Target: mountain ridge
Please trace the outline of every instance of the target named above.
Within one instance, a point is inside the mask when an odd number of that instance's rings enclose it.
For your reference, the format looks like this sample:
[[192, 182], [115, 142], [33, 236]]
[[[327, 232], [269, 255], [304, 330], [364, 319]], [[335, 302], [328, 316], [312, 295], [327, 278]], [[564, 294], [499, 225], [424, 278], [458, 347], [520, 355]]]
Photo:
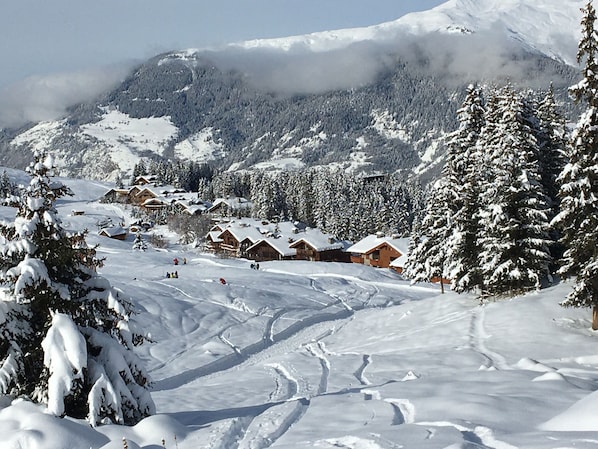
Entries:
[[[402, 171], [420, 176], [443, 155], [443, 137], [456, 126], [456, 111], [470, 82], [495, 83], [508, 82], [546, 90], [551, 83], [564, 103], [567, 87], [574, 81], [577, 72], [569, 65], [538, 50], [542, 45], [525, 42], [515, 25], [504, 35], [491, 20], [476, 19], [472, 12], [483, 13], [499, 3], [452, 0], [427, 12], [413, 13], [392, 22], [366, 28], [349, 43], [350, 30], [302, 36], [314, 48], [327, 40], [349, 42], [345, 48], [320, 45], [321, 51], [311, 51], [309, 45], [292, 44], [293, 38], [232, 44], [221, 50], [181, 50], [158, 55], [141, 64], [126, 80], [95, 103], [75, 106], [63, 120], [40, 123], [14, 134], [0, 137], [0, 163], [20, 168], [19, 158], [36, 145], [55, 149], [64, 175], [108, 179], [129, 173], [141, 157], [188, 160], [197, 163], [208, 162], [222, 170], [257, 169], [286, 169], [317, 165], [332, 166], [351, 171]], [[557, 2], [544, 3], [539, 15], [530, 14], [519, 22], [519, 29], [535, 17], [552, 17]], [[502, 2], [503, 17], [511, 17], [529, 2]], [[392, 32], [424, 23], [430, 30], [418, 34], [401, 32], [400, 46]], [[357, 39], [369, 33], [383, 38]], [[449, 30], [445, 20], [456, 12]], [[568, 1], [568, 11], [581, 2]], [[470, 16], [459, 8], [468, 6]], [[439, 34], [439, 26], [448, 32]]]

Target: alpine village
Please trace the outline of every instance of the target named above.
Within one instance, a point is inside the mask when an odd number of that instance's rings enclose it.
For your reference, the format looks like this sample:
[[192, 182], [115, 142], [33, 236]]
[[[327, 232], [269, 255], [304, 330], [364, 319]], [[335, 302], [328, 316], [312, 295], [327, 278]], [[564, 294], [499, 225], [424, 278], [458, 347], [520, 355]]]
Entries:
[[[277, 270], [268, 262], [310, 263], [321, 276], [336, 264], [357, 264], [413, 286], [432, 288], [441, 298], [471, 296], [478, 306], [503, 302], [568, 282], [568, 292], [559, 305], [586, 310], [593, 330], [598, 330], [598, 39], [595, 8], [590, 0], [583, 8], [575, 80], [564, 88], [549, 82], [539, 88], [528, 87], [507, 76], [491, 82], [469, 80], [452, 114], [442, 113], [451, 124], [439, 140], [427, 141], [438, 152], [427, 166], [398, 167], [409, 158], [396, 147], [380, 147], [367, 170], [350, 170], [359, 157], [314, 147], [312, 156], [302, 153], [304, 165], [275, 170], [256, 159], [272, 137], [266, 134], [252, 146], [241, 141], [242, 157], [226, 166], [171, 157], [142, 156], [124, 169], [107, 168], [103, 194], [88, 203], [111, 207], [119, 218], [104, 216], [94, 219], [86, 208], [72, 209], [68, 220], [91, 219], [94, 227], [74, 234], [63, 228], [55, 205], [72, 194], [64, 181], [77, 170], [95, 170], [81, 165], [62, 172], [57, 163], [69, 158], [57, 148], [38, 147], [31, 135], [22, 134], [10, 144], [27, 146], [29, 184], [23, 184], [5, 172], [0, 179], [4, 207], [15, 211], [15, 221], [0, 224], [0, 278], [3, 286], [0, 307], [0, 394], [43, 405], [50, 415], [84, 420], [96, 429], [107, 423], [134, 426], [156, 413], [149, 374], [137, 349], [155, 342], [131, 320], [137, 307], [102, 275], [101, 241], [121, 240], [139, 254], [154, 251], [168, 260], [161, 282], [179, 276], [191, 253], [206, 256], [212, 265], [235, 263], [234, 267], [249, 267], [254, 275]], [[210, 374], [232, 367], [232, 358], [247, 360], [259, 347], [277, 343], [273, 336], [246, 348], [230, 343], [235, 333], [221, 331], [217, 340], [231, 351]], [[291, 121], [283, 102], [316, 101], [300, 95], [296, 98], [259, 100], [271, 105], [270, 119], [279, 116]], [[276, 364], [277, 389], [298, 389], [302, 384]], [[324, 345], [307, 347], [319, 357], [324, 374], [332, 377]], [[233, 445], [252, 428], [248, 423], [244, 430], [219, 447], [269, 447], [264, 436], [261, 445]], [[466, 444], [445, 447], [505, 447], [477, 437]], [[330, 112], [319, 106], [310, 111], [312, 123], [319, 123]], [[353, 373], [363, 385], [371, 385], [362, 373], [371, 361], [364, 354], [362, 367]], [[132, 79], [127, 86], [111, 96], [139, 96]], [[399, 425], [410, 421], [403, 402], [395, 411]], [[270, 407], [295, 400], [293, 393], [280, 397], [273, 394]], [[299, 420], [310, 401], [301, 397], [293, 419]], [[333, 135], [310, 126], [324, 141], [333, 142]], [[206, 136], [209, 145], [220, 145], [226, 137]], [[88, 111], [81, 105], [78, 118], [60, 126], [79, 123]], [[272, 312], [268, 332], [285, 312]], [[275, 160], [289, 162], [299, 145]], [[350, 446], [338, 442], [325, 447], [392, 447], [375, 445]], [[355, 313], [345, 300], [339, 300], [345, 314]], [[217, 281], [226, 285], [237, 280], [223, 275]], [[240, 85], [238, 80], [228, 82], [231, 93]], [[116, 109], [107, 105], [102, 112], [116, 114]], [[86, 243], [98, 235], [99, 246]], [[342, 101], [330, 95], [327, 105]], [[259, 168], [247, 168], [252, 157]], [[236, 297], [226, 307], [238, 307]], [[168, 381], [186, 383], [174, 375]], [[188, 56], [177, 55], [165, 57], [180, 60]], [[243, 412], [258, 414], [249, 406]], [[376, 108], [377, 120], [385, 115]], [[159, 388], [170, 388], [165, 380]], [[245, 422], [237, 416], [236, 426]]]

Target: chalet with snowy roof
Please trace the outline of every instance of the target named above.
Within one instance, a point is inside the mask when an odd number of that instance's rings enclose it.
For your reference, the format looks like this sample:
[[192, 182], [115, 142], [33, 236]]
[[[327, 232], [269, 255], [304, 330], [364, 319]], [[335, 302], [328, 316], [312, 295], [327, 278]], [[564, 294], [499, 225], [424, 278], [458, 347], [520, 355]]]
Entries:
[[226, 253], [231, 256], [243, 256], [248, 248], [259, 240], [263, 238], [262, 234], [254, 227], [245, 223], [236, 223], [233, 225], [225, 228], [217, 237], [220, 239], [218, 251]]
[[112, 188], [103, 195], [103, 200], [107, 202], [127, 202], [129, 198], [130, 193], [130, 189], [126, 188]]
[[214, 201], [213, 205], [206, 211], [211, 214], [223, 216], [232, 215], [236, 216], [247, 215], [251, 210], [252, 206], [252, 202], [242, 197], [232, 197], [228, 198], [219, 198]]
[[[391, 263], [408, 254], [409, 238], [398, 238], [375, 234], [366, 237], [348, 248], [347, 251], [351, 254], [350, 259], [352, 263], [359, 263], [370, 266], [384, 268], [394, 268], [397, 272], [402, 272], [403, 267], [401, 262], [397, 262], [395, 266], [391, 267]], [[406, 260], [403, 257], [402, 261]]]
[[216, 231], [211, 231], [206, 235], [205, 240], [205, 250], [217, 253], [221, 252], [221, 246], [220, 246], [223, 241], [220, 237], [220, 234], [223, 232], [220, 230]]
[[195, 199], [196, 200], [192, 200], [182, 197], [175, 200], [172, 205], [176, 212], [181, 213], [186, 213], [190, 215], [200, 215], [206, 213], [212, 204], [208, 202]]
[[124, 228], [120, 226], [113, 226], [111, 227], [104, 227], [99, 231], [99, 235], [115, 239], [121, 240], [125, 240], [129, 232]]
[[142, 185], [153, 184], [157, 182], [158, 178], [156, 175], [141, 175], [134, 179], [132, 184], [138, 186]]
[[295, 234], [288, 238], [290, 248], [296, 250], [296, 260], [323, 261], [350, 262], [350, 254], [345, 250], [350, 246], [349, 242], [339, 240], [329, 234], [324, 233], [317, 229], [307, 228], [304, 232]]
[[281, 237], [277, 238], [271, 237], [260, 240], [246, 250], [246, 257], [257, 262], [276, 260], [290, 260], [295, 259], [296, 254], [296, 250], [288, 246], [288, 241]]

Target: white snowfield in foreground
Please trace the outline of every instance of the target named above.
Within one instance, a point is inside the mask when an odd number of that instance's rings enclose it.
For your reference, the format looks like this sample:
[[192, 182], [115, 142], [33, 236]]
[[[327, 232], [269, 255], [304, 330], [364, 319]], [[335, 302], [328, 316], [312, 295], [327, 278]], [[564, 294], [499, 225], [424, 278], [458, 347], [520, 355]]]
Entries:
[[[219, 259], [176, 244], [176, 236], [160, 229], [173, 243], [165, 250], [148, 249], [145, 253], [132, 250], [133, 235], [125, 242], [98, 237], [95, 223], [108, 217], [129, 222], [128, 211], [91, 201], [106, 191], [107, 186], [79, 181], [66, 181], [78, 194], [58, 203], [64, 226], [70, 229], [90, 228], [89, 244], [100, 243], [99, 255], [106, 258], [101, 274], [133, 298], [139, 313], [136, 318], [155, 342], [139, 349], [154, 379], [153, 396], [159, 413], [131, 428], [107, 424], [93, 429], [84, 421], [47, 415], [43, 407], [21, 400], [0, 399], [0, 449], [122, 449], [125, 438], [129, 449], [167, 449], [348, 448], [354, 449], [439, 448], [598, 448], [598, 403], [595, 392], [598, 381], [597, 335], [590, 330], [590, 310], [563, 309], [558, 305], [572, 286], [567, 283], [535, 294], [480, 306], [473, 296], [440, 293], [437, 285], [411, 285], [393, 272], [348, 264], [297, 262], [264, 262], [256, 272], [247, 260]], [[173, 266], [172, 258], [187, 258], [187, 265]], [[178, 279], [166, 278], [166, 273], [178, 270]], [[2, 217], [11, 218], [12, 210], [2, 209]], [[72, 210], [86, 212], [73, 217]]]

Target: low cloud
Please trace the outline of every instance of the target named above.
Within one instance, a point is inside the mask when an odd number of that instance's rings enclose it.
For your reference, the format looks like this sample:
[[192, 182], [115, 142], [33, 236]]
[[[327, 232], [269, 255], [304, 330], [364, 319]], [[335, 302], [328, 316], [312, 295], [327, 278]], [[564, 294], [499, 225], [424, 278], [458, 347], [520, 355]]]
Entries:
[[323, 52], [314, 52], [299, 45], [286, 51], [274, 49], [231, 49], [209, 54], [210, 59], [222, 70], [237, 70], [245, 74], [249, 82], [260, 89], [280, 94], [318, 94], [334, 90], [357, 88], [371, 83], [382, 68], [391, 62], [385, 45], [366, 41], [352, 44], [342, 49]]
[[[390, 68], [399, 61], [406, 63], [414, 75], [421, 71], [422, 76], [434, 75], [445, 82], [462, 85], [472, 82], [503, 83], [507, 81], [533, 88], [547, 88], [552, 81], [556, 87], [567, 85], [576, 69], [570, 71], [526, 57], [526, 51], [519, 41], [505, 35], [505, 29], [498, 29], [470, 34], [457, 34], [435, 33], [419, 36], [399, 32], [382, 41], [367, 41], [357, 42], [343, 48], [325, 52], [314, 52], [303, 43], [286, 50], [266, 48], [245, 49], [236, 47], [229, 47], [223, 50], [202, 53], [222, 70], [239, 70], [251, 84], [265, 91], [284, 95], [305, 94], [319, 94], [330, 91], [358, 88], [373, 82], [381, 72]], [[31, 77], [0, 90], [0, 128], [16, 128], [30, 122], [56, 119], [64, 116], [70, 106], [92, 101], [119, 84], [130, 71], [133, 64], [77, 72]], [[575, 52], [575, 42], [561, 42], [565, 46]]]
[[[526, 48], [514, 38], [506, 36], [503, 28], [469, 34], [432, 33], [422, 36], [399, 33], [383, 41], [366, 41], [355, 43], [344, 48], [326, 52], [314, 52], [301, 43], [287, 50], [261, 48], [245, 49], [233, 48], [206, 55], [222, 70], [237, 70], [243, 73], [254, 86], [270, 92], [282, 94], [316, 94], [334, 90], [356, 88], [371, 83], [380, 72], [389, 68], [399, 60], [407, 64], [415, 74], [435, 75], [448, 83], [460, 84], [474, 82], [511, 82], [528, 87], [547, 88], [551, 81], [558, 85], [563, 83], [563, 70], [540, 63], [538, 59], [529, 58], [529, 53], [534, 49]], [[574, 43], [570, 43], [574, 53]]]
[[131, 66], [123, 64], [92, 70], [81, 71], [72, 73], [62, 73], [39, 76], [32, 76], [8, 86], [0, 90], [0, 128], [17, 128], [31, 122], [36, 122], [57, 119], [65, 115], [69, 107], [75, 105], [92, 101], [121, 82], [130, 70]]

